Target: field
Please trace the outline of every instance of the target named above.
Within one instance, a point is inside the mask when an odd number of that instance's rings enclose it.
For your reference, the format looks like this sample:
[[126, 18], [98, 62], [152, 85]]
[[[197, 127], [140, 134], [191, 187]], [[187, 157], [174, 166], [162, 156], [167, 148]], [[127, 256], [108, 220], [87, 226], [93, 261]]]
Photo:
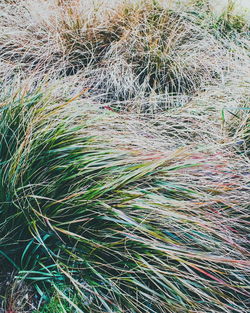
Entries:
[[248, 313], [250, 309], [250, 170], [250, 29], [249, 12], [231, 1], [220, 12], [214, 9], [211, 1], [159, 1], [23, 0], [19, 1], [1, 0], [0, 8], [0, 313]]

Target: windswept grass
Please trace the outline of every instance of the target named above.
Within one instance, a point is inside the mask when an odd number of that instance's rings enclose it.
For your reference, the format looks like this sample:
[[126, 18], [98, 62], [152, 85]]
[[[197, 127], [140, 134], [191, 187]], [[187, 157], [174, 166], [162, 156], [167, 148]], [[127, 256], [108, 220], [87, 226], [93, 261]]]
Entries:
[[241, 176], [233, 182], [225, 185], [216, 179], [217, 172], [230, 170], [217, 159], [211, 156], [212, 164], [205, 166], [209, 172], [207, 185], [201, 186], [188, 180], [189, 174], [198, 173], [203, 167], [202, 162], [194, 163], [193, 159], [202, 160], [202, 154], [189, 156], [177, 151], [166, 157], [148, 157], [147, 161], [132, 160], [129, 152], [109, 149], [104, 149], [99, 140], [84, 135], [84, 125], [75, 127], [73, 119], [67, 116], [67, 104], [59, 105], [51, 103], [39, 90], [36, 94], [18, 94], [12, 99], [2, 104], [0, 124], [1, 132], [1, 191], [0, 195], [1, 209], [1, 259], [5, 265], [2, 270], [6, 272], [15, 269], [17, 277], [33, 282], [38, 293], [44, 297], [54, 291], [55, 295], [65, 312], [115, 312], [243, 312], [247, 307], [249, 270], [249, 261], [247, 257], [247, 245], [244, 235], [247, 228], [247, 207], [235, 197], [234, 190], [240, 189], [245, 177]]
[[70, 313], [74, 312], [111, 313], [246, 313], [250, 305], [249, 298], [250, 265], [249, 252], [249, 129], [249, 26], [233, 13], [233, 7], [219, 17], [213, 14], [207, 1], [194, 1], [188, 6], [160, 1], [106, 1], [99, 7], [90, 1], [23, 0], [19, 1], [1, 1], [0, 6], [0, 265], [0, 310], [9, 313]]

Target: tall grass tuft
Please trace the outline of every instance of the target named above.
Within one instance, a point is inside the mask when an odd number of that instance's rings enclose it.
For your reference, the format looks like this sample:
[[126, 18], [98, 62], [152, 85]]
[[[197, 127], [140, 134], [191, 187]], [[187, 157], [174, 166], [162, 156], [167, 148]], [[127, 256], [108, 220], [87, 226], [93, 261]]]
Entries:
[[169, 98], [176, 99], [173, 106], [180, 106], [186, 99], [200, 91], [209, 83], [223, 80], [225, 73], [230, 70], [231, 54], [238, 53], [230, 48], [229, 36], [222, 42], [225, 27], [221, 26], [225, 21], [222, 16], [220, 21], [215, 20], [208, 9], [204, 11], [203, 6], [183, 7], [183, 11], [165, 6], [157, 1], [118, 1], [106, 8], [102, 5], [99, 9], [89, 1], [56, 1], [52, 0], [45, 2], [24, 0], [14, 6], [5, 4], [1, 5], [0, 72], [2, 76], [10, 78], [18, 72], [32, 74], [36, 73], [39, 77], [50, 74], [57, 77], [68, 76], [80, 73], [81, 81], [85, 81], [93, 95], [98, 95], [101, 102], [118, 102], [134, 98], [155, 97], [168, 108]]
[[[245, 233], [248, 228], [248, 209], [235, 193], [241, 191], [241, 176], [234, 183], [220, 182], [220, 171], [230, 172], [223, 163], [219, 162], [211, 155], [211, 164], [194, 163], [181, 149], [163, 157], [133, 158], [131, 152], [108, 148], [104, 149], [102, 138], [93, 138], [87, 135], [84, 124], [77, 126], [73, 116], [69, 117], [67, 111], [69, 103], [55, 104], [40, 89], [33, 93], [18, 93], [2, 103], [0, 115], [0, 202], [1, 206], [0, 229], [0, 258], [5, 273], [15, 270], [17, 278], [32, 282], [38, 294], [45, 299], [48, 295], [57, 299], [56, 307], [63, 307], [63, 312], [164, 312], [245, 312], [248, 306], [249, 261]], [[193, 175], [199, 182], [199, 174], [202, 169], [209, 171], [207, 185], [201, 185], [190, 179]], [[193, 160], [202, 157], [199, 153], [191, 156]]]

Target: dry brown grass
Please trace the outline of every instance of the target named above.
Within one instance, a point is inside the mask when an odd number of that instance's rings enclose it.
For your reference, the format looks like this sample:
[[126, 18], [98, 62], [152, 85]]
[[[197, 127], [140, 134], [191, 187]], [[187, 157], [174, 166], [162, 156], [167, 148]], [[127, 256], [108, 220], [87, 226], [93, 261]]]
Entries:
[[155, 98], [160, 106], [166, 107], [185, 104], [185, 99], [203, 89], [206, 84], [221, 81], [225, 74], [230, 68], [231, 56], [227, 47], [212, 34], [196, 21], [195, 15], [185, 12], [173, 11], [155, 4], [150, 1], [134, 3], [127, 2], [122, 4], [118, 1], [112, 9], [109, 5], [102, 11], [103, 5], [98, 10], [91, 2], [73, 1], [65, 1], [60, 3], [53, 1], [32, 3], [26, 0], [19, 3], [14, 6], [2, 4], [1, 33], [0, 49], [1, 53], [0, 64], [1, 76], [12, 77], [16, 72], [41, 76], [45, 74], [60, 77], [81, 73], [81, 78], [88, 86], [94, 95], [100, 95], [100, 101], [121, 101], [146, 97]]

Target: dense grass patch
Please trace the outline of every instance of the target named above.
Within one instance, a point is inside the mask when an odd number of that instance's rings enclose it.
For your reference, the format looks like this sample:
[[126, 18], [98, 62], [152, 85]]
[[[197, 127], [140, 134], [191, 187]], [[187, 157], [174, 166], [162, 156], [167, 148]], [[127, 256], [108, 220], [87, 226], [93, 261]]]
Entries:
[[213, 15], [207, 1], [192, 1], [189, 6], [179, 6], [159, 1], [121, 1], [107, 2], [98, 8], [92, 1], [74, 0], [17, 0], [0, 2], [0, 310], [9, 313], [113, 312], [128, 313], [244, 313], [249, 307], [249, 166], [250, 133], [249, 116], [249, 28], [240, 16], [235, 16], [232, 6], [220, 17]]
[[39, 92], [35, 94], [17, 96], [1, 106], [0, 130], [1, 190], [0, 196], [1, 210], [1, 242], [0, 259], [5, 265], [1, 270], [6, 273], [15, 269], [17, 277], [33, 282], [38, 294], [45, 298], [54, 295], [55, 306], [63, 307], [62, 311], [95, 312], [186, 312], [201, 310], [208, 312], [241, 312], [246, 309], [248, 270], [247, 254], [244, 234], [247, 224], [244, 208], [233, 205], [229, 197], [227, 202], [220, 197], [225, 191], [225, 187], [212, 191], [211, 186], [198, 189], [192, 184], [175, 183], [171, 177], [186, 168], [192, 169], [194, 165], [182, 159], [178, 153], [166, 158], [144, 162], [131, 162], [128, 152], [105, 150], [98, 140], [84, 135], [84, 126], [75, 127], [73, 119], [67, 116], [65, 105], [49, 104], [45, 96]]
[[[170, 98], [174, 99], [171, 106], [180, 106], [193, 96], [202, 90], [210, 82], [216, 83], [224, 79], [224, 75], [231, 70], [231, 55], [237, 55], [240, 48], [236, 49], [231, 47], [232, 40], [242, 43], [241, 37], [250, 29], [242, 22], [238, 28], [234, 25], [236, 18], [230, 12], [219, 18], [215, 17], [205, 3], [195, 4], [182, 10], [174, 9], [164, 6], [157, 1], [137, 1], [133, 3], [127, 1], [116, 4], [114, 8], [98, 8], [88, 2], [85, 6], [80, 2], [73, 1], [58, 3], [52, 0], [44, 3], [37, 2], [38, 8], [42, 13], [38, 14], [37, 10], [31, 2], [25, 1], [15, 5], [3, 5], [2, 26], [0, 44], [0, 71], [3, 77], [9, 77], [18, 73], [27, 73], [38, 76], [49, 75], [59, 77], [80, 74], [82, 83], [88, 87], [92, 95], [97, 96], [100, 102], [117, 102], [139, 98], [158, 96], [158, 104], [165, 109], [170, 106]], [[147, 105], [140, 110], [145, 111]]]

